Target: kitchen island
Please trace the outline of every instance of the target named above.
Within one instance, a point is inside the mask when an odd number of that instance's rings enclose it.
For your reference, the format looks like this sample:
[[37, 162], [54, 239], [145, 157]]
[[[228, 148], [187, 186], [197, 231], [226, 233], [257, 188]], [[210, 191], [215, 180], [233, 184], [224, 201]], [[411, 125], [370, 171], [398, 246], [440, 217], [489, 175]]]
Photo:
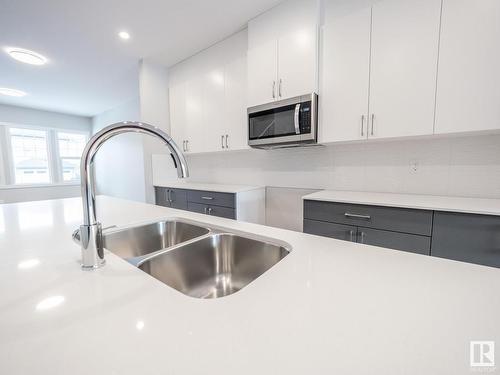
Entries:
[[470, 341], [495, 341], [500, 347], [500, 273], [499, 269], [353, 243], [152, 205], [106, 197], [97, 197], [97, 215], [103, 226], [124, 226], [176, 217], [286, 241], [292, 248], [290, 254], [268, 271], [238, 292], [226, 297], [206, 300], [189, 297], [164, 284], [113, 254], [106, 252], [106, 266], [86, 273], [80, 269], [80, 248], [70, 237], [82, 220], [81, 200], [77, 198], [13, 204], [0, 205], [0, 249], [2, 257], [0, 270], [0, 374], [7, 374], [308, 374], [470, 374], [469, 351]]

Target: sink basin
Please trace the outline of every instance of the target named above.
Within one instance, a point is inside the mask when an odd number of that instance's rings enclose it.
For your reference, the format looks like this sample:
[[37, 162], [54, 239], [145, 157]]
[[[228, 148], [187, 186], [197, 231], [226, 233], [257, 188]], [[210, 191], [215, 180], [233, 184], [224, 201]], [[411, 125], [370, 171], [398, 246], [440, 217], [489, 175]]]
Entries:
[[125, 229], [103, 234], [103, 242], [104, 248], [125, 259], [142, 256], [179, 244], [207, 234], [211, 231], [207, 228], [176, 220], [167, 220]]
[[189, 296], [199, 298], [217, 298], [232, 294], [243, 288], [272, 267], [289, 254], [289, 250], [283, 245], [228, 233], [217, 233], [153, 256], [138, 264], [140, 269], [173, 288]]

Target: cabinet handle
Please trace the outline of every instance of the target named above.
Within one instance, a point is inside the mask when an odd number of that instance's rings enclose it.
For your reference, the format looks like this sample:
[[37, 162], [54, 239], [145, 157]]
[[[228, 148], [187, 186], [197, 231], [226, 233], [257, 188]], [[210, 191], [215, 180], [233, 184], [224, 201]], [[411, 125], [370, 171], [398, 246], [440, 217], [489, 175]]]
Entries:
[[201, 196], [201, 199], [208, 200], [213, 200], [214, 198], [213, 197], [205, 196]]
[[207, 214], [207, 207], [204, 207], [204, 213]]
[[365, 115], [362, 115], [361, 118], [361, 135], [363, 138], [364, 134], [364, 129]]
[[212, 213], [212, 208], [210, 207], [208, 207], [208, 214], [211, 215]]
[[360, 243], [362, 244], [366, 243], [365, 242], [366, 233], [362, 231], [360, 234]]
[[272, 98], [275, 99], [276, 97], [275, 93], [276, 85], [276, 81], [273, 81], [272, 90]]
[[184, 153], [185, 151], [185, 140], [183, 140], [183, 146], [182, 147]]
[[280, 78], [279, 82], [278, 93], [278, 94], [281, 99], [282, 95], [282, 79]]
[[371, 117], [371, 134], [373, 137], [374, 133], [374, 124], [375, 114], [372, 114]]
[[354, 239], [354, 231], [352, 230], [349, 231], [350, 238], [350, 242], [355, 242]]
[[345, 214], [344, 214], [346, 218], [353, 219], [359, 219], [370, 220], [371, 218], [371, 216], [369, 215], [355, 214], [346, 212]]
[[225, 146], [227, 150], [229, 148], [228, 141], [228, 136], [226, 133], [225, 138]]
[[189, 140], [186, 140], [186, 152], [189, 152], [189, 145], [188, 144]]
[[223, 150], [224, 148], [224, 135], [221, 135], [221, 146]]
[[171, 194], [172, 191], [169, 189], [167, 190], [168, 198], [168, 202], [171, 203], [172, 203], [172, 199]]

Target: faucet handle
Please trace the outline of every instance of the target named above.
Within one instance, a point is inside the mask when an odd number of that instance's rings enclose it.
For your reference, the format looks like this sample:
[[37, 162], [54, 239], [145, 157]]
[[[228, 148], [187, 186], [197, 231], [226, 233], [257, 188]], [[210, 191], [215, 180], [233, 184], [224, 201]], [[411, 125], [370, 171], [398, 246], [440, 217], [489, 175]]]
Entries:
[[[80, 230], [78, 227], [72, 234], [72, 238], [75, 243], [79, 244], [81, 243], [81, 239]], [[101, 231], [105, 231], [112, 228], [116, 228], [118, 226], [116, 225], [112, 225], [101, 229], [103, 230]]]
[[72, 234], [72, 238], [75, 243], [80, 244], [81, 242], [80, 230], [78, 227]]

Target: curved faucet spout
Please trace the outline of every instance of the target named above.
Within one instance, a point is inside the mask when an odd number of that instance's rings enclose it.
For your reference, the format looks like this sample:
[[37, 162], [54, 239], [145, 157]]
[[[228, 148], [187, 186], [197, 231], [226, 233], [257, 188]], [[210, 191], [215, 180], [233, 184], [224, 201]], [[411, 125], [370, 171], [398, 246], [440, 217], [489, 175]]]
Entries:
[[104, 264], [104, 260], [102, 238], [102, 231], [101, 226], [96, 217], [95, 186], [93, 166], [94, 158], [100, 147], [109, 139], [119, 134], [130, 132], [136, 132], [150, 135], [158, 138], [163, 141], [169, 149], [174, 161], [179, 178], [186, 178], [189, 174], [186, 159], [176, 144], [169, 135], [157, 127], [141, 122], [127, 122], [114, 123], [104, 128], [94, 135], [88, 142], [83, 152], [82, 156], [80, 169], [81, 175], [81, 189], [83, 205], [83, 224], [80, 228], [80, 241], [82, 248], [82, 268], [87, 269], [94, 269], [99, 267]]

